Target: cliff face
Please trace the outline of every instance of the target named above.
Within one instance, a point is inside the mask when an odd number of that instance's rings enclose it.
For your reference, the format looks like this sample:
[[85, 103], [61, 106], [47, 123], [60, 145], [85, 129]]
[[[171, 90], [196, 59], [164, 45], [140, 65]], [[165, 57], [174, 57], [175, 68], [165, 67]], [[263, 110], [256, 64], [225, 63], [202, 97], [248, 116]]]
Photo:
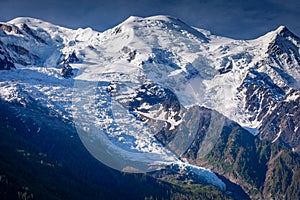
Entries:
[[235, 123], [231, 122], [225, 126], [218, 141], [210, 153], [204, 157], [197, 155], [197, 148], [201, 147], [201, 139], [195, 141], [190, 149], [186, 152], [185, 157], [192, 163], [210, 168], [219, 174], [225, 177], [234, 183], [242, 187], [245, 192], [249, 195], [251, 199], [291, 199], [298, 198], [300, 194], [298, 189], [299, 181], [299, 175], [298, 170], [300, 166], [300, 157], [298, 153], [293, 152], [286, 147], [277, 143], [272, 143], [269, 141], [261, 140], [244, 130]]

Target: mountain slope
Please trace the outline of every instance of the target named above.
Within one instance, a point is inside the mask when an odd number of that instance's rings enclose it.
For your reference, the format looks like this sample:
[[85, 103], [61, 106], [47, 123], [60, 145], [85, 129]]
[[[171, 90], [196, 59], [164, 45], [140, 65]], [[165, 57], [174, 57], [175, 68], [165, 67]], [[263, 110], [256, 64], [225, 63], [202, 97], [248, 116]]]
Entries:
[[202, 133], [197, 133], [197, 140], [194, 141], [191, 148], [187, 152], [185, 156], [189, 162], [197, 165], [204, 166], [211, 169], [219, 174], [224, 176], [234, 183], [242, 187], [252, 199], [298, 199], [300, 195], [299, 184], [299, 154], [291, 151], [288, 149], [276, 143], [272, 143], [268, 141], [263, 141], [240, 128], [235, 122], [227, 122], [223, 129], [221, 136], [212, 150], [204, 157], [199, 154], [199, 149], [203, 144], [203, 140], [201, 137]]
[[[232, 199], [213, 187], [197, 184], [190, 188], [179, 185], [175, 185], [162, 181], [157, 180], [144, 174], [126, 174], [112, 169], [102, 164], [96, 160], [86, 151], [79, 138], [73, 125], [72, 125], [38, 110], [39, 107], [30, 109], [7, 103], [1, 101], [0, 126], [0, 153], [0, 197], [3, 199], [112, 199], [179, 199], [193, 199], [197, 198], [214, 199]], [[28, 116], [21, 118], [17, 115]]]
[[[0, 72], [0, 98], [9, 103], [18, 105], [30, 110], [38, 109], [47, 115], [74, 125], [83, 144], [94, 157], [110, 167], [127, 172], [146, 172], [163, 168], [170, 165], [176, 165], [181, 173], [187, 171], [193, 174], [193, 178], [203, 183], [216, 186], [222, 191], [227, 190], [224, 182], [211, 171], [200, 166], [204, 163], [234, 182], [240, 184], [252, 198], [268, 198], [273, 188], [266, 189], [270, 180], [265, 177], [275, 166], [266, 164], [275, 158], [261, 150], [272, 146], [285, 146], [288, 155], [290, 151], [299, 152], [299, 94], [300, 68], [299, 57], [300, 39], [283, 26], [255, 40], [236, 40], [213, 35], [207, 31], [192, 27], [173, 17], [165, 16], [155, 16], [146, 18], [131, 17], [119, 25], [102, 33], [89, 29], [71, 30], [32, 18], [18, 18], [6, 23], [0, 23], [0, 69], [7, 69]], [[38, 126], [27, 130], [32, 134], [39, 133], [44, 127]], [[286, 187], [277, 194], [283, 195], [296, 188], [289, 189]], [[298, 166], [297, 156], [292, 156], [292, 166]], [[31, 117], [26, 115], [16, 115], [23, 121]], [[264, 159], [254, 164], [247, 163], [257, 159]], [[233, 144], [225, 138], [237, 138]], [[216, 160], [224, 160], [224, 164], [215, 163]], [[188, 162], [195, 163], [199, 166], [191, 166]], [[275, 171], [276, 175], [285, 172]], [[251, 136], [249, 132], [259, 137]], [[238, 176], [233, 178], [232, 173]], [[225, 149], [220, 149], [225, 144]]]

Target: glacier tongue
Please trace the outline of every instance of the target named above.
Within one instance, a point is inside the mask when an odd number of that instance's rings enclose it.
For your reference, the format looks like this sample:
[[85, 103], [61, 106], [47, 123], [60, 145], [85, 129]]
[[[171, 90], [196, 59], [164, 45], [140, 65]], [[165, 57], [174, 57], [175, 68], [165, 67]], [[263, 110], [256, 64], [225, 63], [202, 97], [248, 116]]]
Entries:
[[224, 191], [226, 190], [226, 186], [223, 181], [220, 180], [211, 170], [196, 166], [181, 162], [173, 164], [174, 167], [178, 166], [179, 170], [179, 171], [184, 170], [186, 171], [195, 173], [199, 178], [205, 180], [206, 182], [211, 184], [217, 187], [221, 190]]

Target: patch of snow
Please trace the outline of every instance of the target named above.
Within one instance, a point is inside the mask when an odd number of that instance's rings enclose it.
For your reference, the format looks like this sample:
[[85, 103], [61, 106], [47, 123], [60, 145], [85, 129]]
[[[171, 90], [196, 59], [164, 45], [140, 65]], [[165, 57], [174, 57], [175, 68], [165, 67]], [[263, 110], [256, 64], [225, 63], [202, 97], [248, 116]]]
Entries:
[[259, 133], [259, 129], [257, 128], [251, 128], [243, 126], [243, 128], [252, 134], [252, 135], [257, 136]]
[[201, 167], [196, 166], [181, 162], [179, 162], [175, 163], [179, 166], [179, 168], [194, 172], [198, 177], [217, 187], [221, 190], [224, 191], [226, 190], [226, 186], [223, 181], [218, 178], [211, 170]]
[[282, 133], [281, 130], [280, 130], [276, 137], [277, 138], [273, 138], [275, 139], [270, 143], [273, 143], [277, 141], [280, 137]]
[[298, 99], [299, 98], [300, 98], [299, 92], [298, 94], [296, 93], [291, 94], [293, 95], [288, 95], [284, 101], [287, 102], [294, 101]]

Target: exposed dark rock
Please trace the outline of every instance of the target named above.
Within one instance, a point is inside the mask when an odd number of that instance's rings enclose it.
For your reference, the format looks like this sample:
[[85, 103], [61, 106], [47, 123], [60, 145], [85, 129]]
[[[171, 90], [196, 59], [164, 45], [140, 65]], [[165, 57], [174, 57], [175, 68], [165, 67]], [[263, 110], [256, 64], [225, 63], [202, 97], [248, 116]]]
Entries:
[[285, 38], [292, 37], [298, 39], [300, 38], [293, 33], [285, 26], [281, 26], [275, 31], [277, 31], [277, 35], [282, 37]]
[[46, 41], [35, 34], [33, 31], [27, 24], [23, 23], [24, 24], [21, 24], [22, 31], [23, 30], [28, 34], [32, 36], [33, 38], [39, 42], [40, 42], [47, 45]]
[[240, 92], [246, 87], [245, 95], [246, 95], [245, 101], [246, 99], [245, 106], [246, 110], [251, 114], [250, 120], [252, 121], [257, 120], [261, 121], [274, 104], [284, 99], [285, 94], [285, 90], [276, 85], [272, 79], [268, 74], [262, 72], [258, 72], [256, 69], [252, 69], [247, 75], [243, 83], [239, 88]]
[[276, 142], [283, 144], [290, 149], [299, 153], [300, 151], [300, 96], [300, 92], [292, 91], [286, 95], [286, 99], [278, 103], [273, 107], [272, 112], [268, 113], [268, 114], [265, 118], [261, 127], [259, 136], [261, 139]]
[[113, 34], [116, 34], [121, 33], [122, 30], [121, 27], [116, 27], [113, 32]]
[[[226, 57], [224, 58], [222, 59], [224, 60], [222, 60], [220, 68], [218, 70], [220, 74], [224, 74], [230, 72], [232, 70], [233, 66], [233, 64], [231, 60]], [[239, 59], [243, 56], [236, 55], [236, 59]]]
[[75, 51], [73, 51], [71, 55], [70, 53], [65, 60], [64, 62], [67, 63], [75, 63], [79, 62], [79, 60], [77, 56], [76, 55]]
[[186, 72], [187, 73], [184, 73], [185, 78], [189, 80], [190, 79], [194, 78], [198, 76], [201, 76], [199, 72], [199, 70], [198, 70], [190, 63], [189, 63], [185, 66]]
[[[299, 95], [296, 91], [298, 86], [297, 80], [292, 73], [288, 73], [283, 66], [288, 66], [288, 68], [293, 69], [297, 68], [300, 63], [299, 47], [300, 43], [300, 39], [286, 28], [282, 26], [275, 31], [274, 39], [270, 43], [267, 50], [268, 57], [258, 63], [256, 67], [249, 72], [240, 89], [246, 88], [246, 101], [245, 106], [247, 110], [252, 116], [248, 119], [260, 121], [261, 123], [259, 138], [263, 140], [273, 141], [290, 149], [291, 150], [298, 152], [300, 151], [300, 140], [298, 139], [300, 134], [299, 125], [299, 103]], [[259, 71], [260, 68], [267, 68], [281, 79], [284, 83], [280, 87], [270, 75]], [[292, 100], [286, 100], [291, 98], [289, 97], [295, 98]]]
[[6, 32], [13, 32], [17, 34], [21, 34], [21, 32], [17, 29], [19, 28], [14, 27], [16, 26], [5, 24], [1, 24], [0, 22], [0, 29]]
[[129, 55], [128, 61], [130, 62], [135, 59], [136, 54], [136, 50], [129, 52], [128, 57]]
[[[171, 128], [171, 124], [167, 121], [173, 120], [171, 121], [178, 122], [181, 118], [181, 106], [179, 101], [175, 94], [170, 90], [159, 85], [154, 83], [143, 83], [140, 87], [136, 89], [136, 96], [132, 97], [125, 94], [119, 93], [122, 91], [122, 87], [127, 87], [121, 83], [112, 82], [107, 90], [111, 96], [116, 97], [122, 95], [122, 98], [120, 98], [119, 103], [131, 112], [137, 119], [147, 123], [148, 127], [152, 130], [156, 137], [162, 144], [167, 145], [175, 137], [177, 129], [174, 127]], [[162, 119], [156, 119], [146, 116], [150, 112], [154, 115], [163, 115]], [[148, 107], [142, 107], [142, 104], [146, 104]]]
[[61, 67], [62, 67], [61, 69], [61, 73], [64, 78], [70, 78], [74, 75], [73, 71], [73, 68], [68, 64], [71, 63], [75, 63], [80, 61], [77, 57], [75, 53], [75, 51], [73, 51], [71, 55], [70, 53], [62, 62]]
[[14, 65], [12, 62], [8, 61], [6, 57], [3, 58], [5, 59], [0, 59], [0, 70], [9, 70], [16, 67]]
[[135, 57], [137, 53], [137, 51], [135, 50], [131, 50], [129, 47], [125, 46], [124, 46], [121, 51], [128, 56], [128, 57], [127, 61], [130, 62], [135, 59]]
[[11, 60], [10, 56], [9, 55], [6, 50], [5, 50], [3, 46], [4, 45], [0, 40], [0, 70], [10, 70], [11, 68], [15, 68], [15, 66]]
[[7, 44], [7, 47], [11, 50], [15, 52], [20, 55], [28, 55], [30, 54], [29, 50], [28, 50], [23, 47], [12, 44]]
[[39, 63], [39, 58], [38, 56], [33, 54], [28, 50], [21, 46], [19, 46], [12, 44], [7, 44], [6, 47], [10, 50], [12, 59], [15, 63], [18, 63], [22, 65], [26, 65], [35, 64]]
[[73, 70], [73, 69], [69, 64], [65, 63], [62, 65], [62, 68], [61, 73], [64, 78], [70, 78], [74, 75]]
[[292, 64], [292, 60], [296, 60], [296, 61], [300, 66], [300, 55], [298, 50], [299, 50], [298, 46], [300, 45], [300, 38], [291, 32], [285, 27], [280, 27], [274, 39], [270, 42], [268, 47], [266, 53], [270, 55], [270, 59], [271, 57], [275, 62], [280, 63], [287, 62], [285, 63]]

